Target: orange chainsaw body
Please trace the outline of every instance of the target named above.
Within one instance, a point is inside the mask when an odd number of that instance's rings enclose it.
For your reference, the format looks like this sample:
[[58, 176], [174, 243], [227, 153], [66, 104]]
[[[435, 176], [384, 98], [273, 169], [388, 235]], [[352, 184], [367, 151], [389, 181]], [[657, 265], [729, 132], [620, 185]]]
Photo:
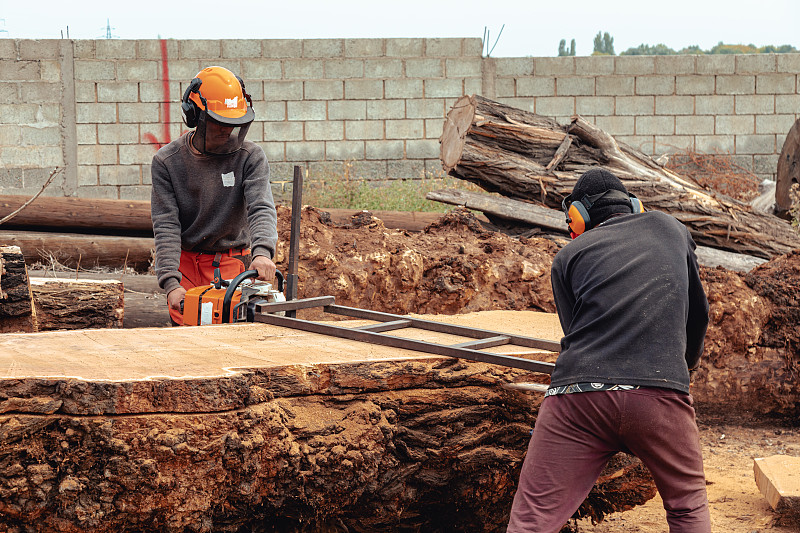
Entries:
[[[183, 315], [184, 325], [196, 325], [219, 324], [223, 323], [223, 302], [226, 292], [225, 288], [215, 288], [214, 285], [208, 285], [190, 288], [185, 294]], [[231, 299], [231, 315], [233, 309], [239, 302], [241, 298], [241, 290], [236, 290]], [[232, 322], [230, 315], [225, 322]]]

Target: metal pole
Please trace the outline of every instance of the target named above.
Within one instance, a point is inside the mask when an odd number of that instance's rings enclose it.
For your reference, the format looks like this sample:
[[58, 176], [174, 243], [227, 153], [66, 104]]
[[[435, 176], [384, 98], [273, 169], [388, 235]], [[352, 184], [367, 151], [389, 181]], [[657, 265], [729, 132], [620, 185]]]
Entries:
[[[298, 290], [298, 265], [301, 209], [302, 211], [302, 194], [303, 180], [302, 171], [300, 166], [295, 165], [294, 167], [290, 238], [289, 249], [288, 272], [286, 278], [286, 297], [287, 301], [293, 300], [297, 298]], [[287, 316], [294, 318], [297, 315], [295, 310], [287, 311]]]

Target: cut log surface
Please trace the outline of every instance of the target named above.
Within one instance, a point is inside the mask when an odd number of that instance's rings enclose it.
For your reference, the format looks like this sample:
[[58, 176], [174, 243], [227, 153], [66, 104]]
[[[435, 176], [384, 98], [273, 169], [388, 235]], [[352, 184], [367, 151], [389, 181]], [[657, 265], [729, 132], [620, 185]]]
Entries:
[[789, 525], [800, 526], [800, 457], [784, 455], [776, 455], [771, 457], [754, 459], [754, 475], [757, 486], [770, 505], [780, 515], [779, 524], [789, 526]]
[[30, 283], [37, 316], [38, 331], [46, 331], [64, 329], [114, 328], [123, 328], [124, 306], [124, 290], [122, 281], [85, 279], [73, 279], [31, 278]]
[[768, 259], [800, 248], [800, 237], [787, 222], [775, 216], [753, 213], [748, 205], [702, 187], [697, 183], [660, 166], [647, 155], [616, 140], [609, 134], [576, 115], [567, 127], [547, 118], [474, 95], [458, 98], [446, 120], [441, 140], [441, 156], [443, 167], [450, 175], [476, 184], [488, 191], [529, 202], [538, 202], [558, 209], [564, 197], [569, 194], [580, 175], [592, 167], [602, 166], [615, 173], [631, 192], [641, 199], [646, 209], [658, 209], [669, 213], [685, 224], [698, 244]]
[[19, 247], [0, 245], [0, 333], [13, 332], [36, 332], [35, 313], [30, 288], [24, 257]]
[[[86, 330], [0, 336], [0, 528], [46, 531], [241, 531], [269, 524], [277, 531], [321, 531], [345, 527], [349, 531], [456, 530], [503, 531], [536, 412], [544, 395], [504, 389], [501, 384], [518, 381], [547, 383], [547, 376], [257, 324], [130, 330]], [[621, 478], [605, 472], [594, 505], [583, 516], [601, 517], [619, 501], [624, 508], [642, 503], [656, 493], [651, 480], [624, 457]], [[507, 332], [557, 339], [558, 323], [553, 314], [494, 311], [494, 321], [503, 320]], [[436, 318], [475, 327], [485, 327], [487, 313]], [[552, 360], [555, 355], [506, 346], [514, 354]], [[427, 340], [443, 342], [432, 332]]]

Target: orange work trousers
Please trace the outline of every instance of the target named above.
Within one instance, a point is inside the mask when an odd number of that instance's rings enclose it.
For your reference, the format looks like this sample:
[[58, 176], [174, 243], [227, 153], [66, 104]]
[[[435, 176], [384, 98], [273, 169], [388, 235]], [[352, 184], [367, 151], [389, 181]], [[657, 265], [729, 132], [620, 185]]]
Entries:
[[[209, 285], [213, 283], [215, 266], [213, 264], [216, 255], [186, 251], [181, 251], [179, 270], [182, 276], [181, 285], [186, 291], [197, 286]], [[249, 254], [249, 250], [231, 250], [221, 253], [219, 266], [221, 279], [232, 279], [239, 274], [245, 271], [245, 265], [241, 257]], [[183, 325], [183, 316], [180, 311], [169, 308], [170, 317], [175, 325]]]

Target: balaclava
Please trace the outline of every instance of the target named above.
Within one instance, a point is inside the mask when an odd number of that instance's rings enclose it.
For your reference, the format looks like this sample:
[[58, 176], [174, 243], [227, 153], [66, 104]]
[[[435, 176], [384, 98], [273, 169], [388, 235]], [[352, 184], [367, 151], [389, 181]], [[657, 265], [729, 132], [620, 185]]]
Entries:
[[[628, 196], [628, 191], [618, 177], [605, 169], [593, 168], [584, 173], [578, 180], [573, 188], [572, 197], [573, 202], [577, 202], [587, 196], [597, 195], [609, 190], [618, 190]], [[596, 200], [589, 210], [591, 221], [587, 230], [598, 225], [614, 214], [632, 214], [631, 201], [617, 196], [607, 196]]]

